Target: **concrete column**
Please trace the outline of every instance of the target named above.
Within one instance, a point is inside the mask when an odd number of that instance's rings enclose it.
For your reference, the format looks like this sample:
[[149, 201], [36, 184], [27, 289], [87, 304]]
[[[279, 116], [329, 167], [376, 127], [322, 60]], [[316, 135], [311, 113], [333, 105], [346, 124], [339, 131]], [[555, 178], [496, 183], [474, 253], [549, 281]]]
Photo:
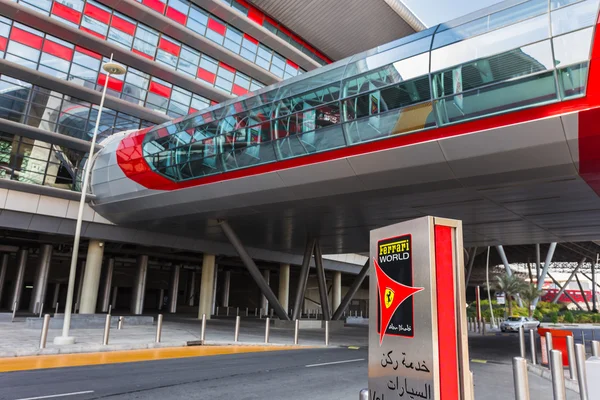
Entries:
[[89, 242], [86, 260], [86, 267], [83, 282], [82, 295], [79, 314], [94, 314], [96, 310], [102, 265], [104, 246], [104, 242], [97, 240], [90, 240]]
[[195, 290], [196, 272], [194, 271], [190, 271], [188, 277], [189, 275], [189, 278], [188, 289], [189, 287], [187, 300], [189, 306], [194, 306], [195, 302]]
[[115, 308], [116, 308], [118, 292], [118, 288], [116, 285], [113, 289], [111, 303], [114, 309]]
[[[261, 309], [262, 307], [264, 313], [268, 315], [268, 311], [269, 303], [267, 299], [264, 295], [261, 295]], [[263, 276], [266, 283], [268, 286], [270, 283], [270, 271], [268, 270], [263, 270]]]
[[9, 254], [3, 254], [0, 263], [0, 308], [2, 304], [3, 291], [6, 278], [7, 268], [8, 266]]
[[218, 267], [216, 264], [215, 269], [213, 284], [213, 296], [211, 310], [211, 315], [215, 315], [216, 301], [217, 284], [218, 278]]
[[159, 298], [158, 309], [159, 311], [162, 310], [164, 297], [165, 290], [164, 289], [160, 289], [159, 294]]
[[59, 283], [55, 283], [53, 298], [53, 301], [51, 305], [50, 306], [54, 309], [59, 301], [60, 289], [61, 284]]
[[222, 303], [223, 307], [228, 307], [229, 305], [229, 298], [230, 286], [231, 272], [229, 271], [225, 271], [224, 283], [223, 290], [222, 299]]
[[136, 273], [133, 286], [130, 310], [132, 314], [136, 315], [140, 315], [143, 313], [144, 301], [145, 290], [146, 286], [146, 281], [148, 266], [148, 255], [140, 255], [137, 259]]
[[334, 312], [335, 312], [341, 303], [341, 272], [336, 270], [333, 274], [332, 291], [332, 308]]
[[20, 302], [24, 282], [24, 278], [27, 261], [28, 253], [28, 249], [19, 249], [17, 256], [17, 269], [13, 283], [13, 292], [11, 301], [10, 306], [11, 311], [16, 303], [16, 308], [18, 311]]
[[214, 296], [214, 281], [216, 265], [215, 264], [215, 255], [204, 254], [203, 259], [200, 288], [200, 296], [198, 318], [201, 319], [203, 314], [206, 314], [206, 318], [210, 319], [212, 308], [212, 303]]
[[[115, 261], [113, 257], [108, 260], [105, 276], [104, 283], [102, 291], [101, 306], [101, 312], [108, 312], [110, 304], [111, 296], [112, 279], [114, 271], [114, 265]], [[112, 306], [114, 309], [114, 304]]]
[[169, 302], [168, 313], [176, 313], [179, 287], [180, 271], [180, 266], [176, 264], [173, 268], [171, 278], [169, 289]]
[[39, 313], [40, 308], [45, 299], [52, 255], [53, 246], [49, 244], [40, 245], [38, 263], [34, 278], [33, 289], [31, 295], [31, 300], [29, 306], [29, 311], [35, 314]]
[[288, 313], [289, 311], [289, 293], [290, 271], [290, 264], [281, 264], [280, 268], [279, 281], [279, 293], [278, 298], [281, 305]]
[[86, 261], [81, 261], [80, 264], [79, 280], [78, 281], [77, 295], [75, 299], [75, 311], [76, 313], [79, 308], [80, 310], [81, 301], [81, 297], [85, 272], [86, 265]]

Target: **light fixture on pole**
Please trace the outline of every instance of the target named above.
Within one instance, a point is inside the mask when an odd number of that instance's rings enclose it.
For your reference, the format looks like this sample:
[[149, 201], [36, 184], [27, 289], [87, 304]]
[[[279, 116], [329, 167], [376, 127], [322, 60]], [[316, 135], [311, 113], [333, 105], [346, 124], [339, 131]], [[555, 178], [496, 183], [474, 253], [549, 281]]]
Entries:
[[69, 275], [62, 334], [54, 339], [54, 343], [60, 345], [71, 344], [75, 344], [75, 337], [69, 336], [74, 289], [78, 256], [84, 207], [85, 207], [85, 199], [89, 183], [89, 176], [100, 122], [109, 79], [111, 75], [123, 75], [126, 71], [124, 67], [113, 62], [113, 55], [111, 54], [110, 61], [102, 66], [106, 74], [105, 82], [99, 107], [95, 126], [90, 144], [89, 156], [83, 171], [83, 182], [81, 188], [81, 194], [77, 218]]

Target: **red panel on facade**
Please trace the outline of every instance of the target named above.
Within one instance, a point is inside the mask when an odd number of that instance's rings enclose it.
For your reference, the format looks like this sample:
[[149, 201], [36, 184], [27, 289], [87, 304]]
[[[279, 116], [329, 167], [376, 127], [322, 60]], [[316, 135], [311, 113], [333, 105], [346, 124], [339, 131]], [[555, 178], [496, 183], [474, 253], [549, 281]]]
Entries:
[[136, 49], [132, 49], [132, 52], [139, 55], [151, 60], [155, 59], [153, 57], [153, 56], [147, 54]]
[[113, 15], [111, 23], [111, 26], [123, 32], [133, 36], [135, 34], [136, 26], [136, 25], [117, 16]]
[[104, 40], [105, 38], [105, 36], [92, 30], [82, 26], [81, 26], [78, 28], [82, 31], [90, 34]]
[[250, 7], [248, 13], [248, 18], [253, 21], [260, 25], [262, 25], [265, 17], [263, 13], [253, 7]]
[[452, 236], [452, 228], [447, 226], [435, 225], [435, 232], [436, 291], [437, 295], [438, 337], [440, 384], [440, 400], [455, 400], [459, 393], [457, 344], [454, 275]]
[[208, 28], [214, 31], [223, 36], [225, 35], [226, 31], [226, 26], [219, 22], [211, 18], [209, 18], [208, 23]]
[[164, 14], [165, 7], [164, 3], [158, 0], [142, 0], [142, 4], [143, 4], [156, 11], [160, 13], [160, 14]]
[[187, 16], [181, 12], [169, 6], [168, 8], [167, 6], [166, 16], [183, 25], [185, 25], [187, 20]]
[[202, 68], [198, 68], [198, 70], [197, 77], [212, 84], [214, 84], [215, 83], [216, 75]]
[[[240, 96], [244, 95], [250, 91], [238, 85], [234, 84], [233, 87], [232, 92], [237, 95]], [[238, 104], [237, 102], [236, 104]]]
[[176, 44], [161, 37], [159, 41], [158, 47], [163, 50], [178, 57], [180, 52], [180, 46]]
[[151, 81], [149, 87], [149, 91], [163, 97], [168, 98], [170, 97], [171, 93], [171, 88], [153, 81]]
[[290, 60], [286, 60], [287, 64], [293, 67], [293, 68], [298, 70], [299, 68], [299, 66], [297, 64]]
[[96, 53], [82, 47], [78, 46], [76, 46], [75, 49], [76, 51], [89, 56], [97, 59], [101, 59], [102, 58], [100, 54]]
[[60, 17], [76, 24], [79, 24], [81, 16], [81, 13], [58, 2], [54, 2], [52, 9], [52, 14], [56, 15]]
[[84, 10], [84, 14], [93, 18], [105, 24], [109, 24], [111, 14], [108, 12], [100, 8], [89, 3], [86, 3]]
[[36, 35], [13, 26], [10, 35], [10, 39], [17, 42], [37, 49], [41, 49], [42, 47], [43, 38]]
[[47, 53], [63, 59], [68, 61], [72, 60], [73, 53], [73, 49], [67, 47], [57, 43], [45, 39], [43, 46], [43, 51]]
[[244, 38], [253, 43], [258, 45], [258, 40], [257, 40], [251, 36], [245, 33], [243, 34]]
[[0, 51], [5, 51], [7, 46], [7, 38], [3, 37], [0, 37]]
[[222, 62], [219, 62], [220, 67], [221, 67], [227, 70], [232, 73], [234, 73], [237, 71], [234, 68]]
[[[124, 83], [120, 80], [113, 77], [109, 77], [108, 82], [108, 88], [115, 91], [121, 92], [123, 88]], [[97, 83], [103, 87], [105, 85], [106, 81], [106, 74], [100, 73], [97, 80]]]

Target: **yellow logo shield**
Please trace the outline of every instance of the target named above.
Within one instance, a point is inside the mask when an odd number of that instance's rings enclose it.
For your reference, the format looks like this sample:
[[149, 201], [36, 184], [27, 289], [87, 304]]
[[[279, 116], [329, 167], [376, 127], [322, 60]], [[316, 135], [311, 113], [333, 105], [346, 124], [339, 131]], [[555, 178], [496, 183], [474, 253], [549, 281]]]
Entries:
[[385, 292], [385, 296], [384, 301], [386, 309], [390, 307], [392, 305], [394, 297], [394, 292], [392, 289], [388, 288], [386, 288]]

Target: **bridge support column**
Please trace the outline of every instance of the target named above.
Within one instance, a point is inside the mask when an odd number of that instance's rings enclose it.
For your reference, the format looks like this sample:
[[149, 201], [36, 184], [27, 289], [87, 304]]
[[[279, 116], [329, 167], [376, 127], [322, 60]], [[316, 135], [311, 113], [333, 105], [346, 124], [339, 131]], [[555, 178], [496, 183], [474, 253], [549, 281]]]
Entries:
[[574, 269], [573, 271], [564, 284], [560, 289], [556, 296], [552, 299], [552, 303], [556, 304], [559, 299], [571, 281], [585, 261], [586, 260], [585, 256]]
[[146, 282], [148, 266], [148, 255], [140, 255], [137, 260], [136, 273], [133, 286], [131, 302], [131, 307], [130, 307], [132, 315], [141, 315], [143, 312], [144, 302], [145, 296]]
[[310, 263], [312, 255], [315, 245], [315, 239], [309, 239], [306, 245], [302, 264], [299, 277], [298, 282], [295, 300], [293, 310], [292, 320], [298, 320], [302, 315], [302, 310], [304, 297], [309, 275]]
[[335, 311], [332, 318], [334, 320], [339, 320], [343, 314], [346, 310], [352, 299], [356, 293], [359, 289], [366, 276], [368, 275], [370, 266], [370, 260], [367, 260], [363, 267], [357, 276], [346, 294], [342, 300], [340, 305]]
[[169, 302], [168, 313], [176, 313], [178, 296], [180, 275], [180, 269], [181, 269], [179, 265], [175, 265], [172, 271], [169, 289]]
[[[269, 301], [265, 296], [264, 293], [261, 297], [261, 309], [264, 310], [264, 315], [268, 316], [269, 315], [268, 311], [269, 305]], [[268, 270], [263, 270], [262, 273], [264, 280], [267, 285], [270, 285], [270, 270], [266, 269]]]
[[586, 296], [585, 291], [584, 291], [578, 276], [576, 275], [575, 274], [575, 278], [577, 282], [581, 295], [583, 298], [587, 308], [588, 312], [591, 312], [592, 310], [590, 306]]
[[222, 306], [225, 307], [229, 307], [230, 281], [231, 283], [231, 271], [225, 271], [224, 276], [224, 281], [222, 297]]
[[323, 316], [323, 320], [327, 321], [331, 319], [331, 315], [329, 307], [328, 291], [327, 288], [325, 273], [322, 261], [322, 254], [319, 242], [317, 241], [314, 252], [315, 261], [317, 272], [317, 279], [319, 291], [322, 312]]
[[18, 310], [22, 293], [24, 282], [25, 271], [27, 263], [28, 253], [27, 249], [22, 248], [18, 250], [17, 261], [17, 269], [14, 281], [13, 287], [12, 300], [10, 304], [10, 308], [12, 311], [16, 304], [16, 310]]
[[336, 271], [333, 273], [332, 292], [332, 310], [335, 310], [334, 311], [338, 308], [341, 303], [341, 284], [342, 280], [341, 278], [342, 276], [340, 271]]
[[0, 265], [0, 308], [1, 306], [2, 298], [4, 286], [5, 285], [6, 275], [8, 267], [9, 255], [9, 254], [4, 253], [6, 254], [2, 254], [2, 257]]
[[188, 275], [189, 282], [188, 283], [188, 288], [187, 301], [189, 306], [194, 306], [195, 302], [195, 290], [196, 272], [194, 271], [190, 271]]
[[52, 256], [53, 246], [49, 244], [44, 244], [40, 246], [38, 262], [37, 268], [35, 273], [33, 289], [29, 306], [29, 311], [35, 314], [39, 313], [40, 308], [45, 299], [48, 281]]
[[471, 251], [469, 258], [469, 263], [467, 275], [465, 283], [465, 290], [467, 289], [470, 279], [475, 258], [477, 250], [477, 247], [473, 247]]
[[[513, 274], [512, 269], [511, 269], [509, 264], [504, 250], [502, 245], [499, 245], [495, 247], [498, 252], [505, 267], [506, 273], [510, 278]], [[519, 294], [517, 294], [516, 297], [517, 302], [519, 307], [523, 307], [523, 304], [521, 298]]]
[[283, 308], [287, 311], [289, 310], [289, 292], [290, 270], [290, 264], [280, 264], [279, 283], [279, 292], [278, 298]]
[[271, 304], [274, 311], [281, 320], [289, 320], [289, 318], [286, 311], [282, 308], [275, 295], [269, 286], [264, 280], [258, 268], [243, 246], [239, 239], [226, 220], [220, 220], [219, 223], [225, 235], [235, 249], [244, 264], [264, 295]]
[[[115, 261], [114, 258], [109, 258], [107, 265], [107, 269], [105, 275], [103, 288], [102, 292], [101, 307], [101, 312], [108, 312], [110, 304], [111, 296], [112, 280], [114, 269], [114, 265]], [[116, 307], [113, 303], [112, 308]]]
[[[552, 261], [553, 256], [556, 248], [557, 242], [552, 242], [549, 247], [543, 269], [540, 274], [537, 287], [539, 291], [541, 291], [546, 277], [547, 276], [549, 267]], [[536, 307], [539, 300], [539, 296], [534, 302], [533, 305]]]
[[80, 307], [80, 313], [85, 314], [94, 314], [96, 309], [102, 266], [104, 243], [97, 240], [90, 240], [87, 253], [85, 274], [83, 277], [83, 286]]
[[[567, 291], [564, 291], [564, 293], [570, 300], [573, 304], [575, 304], [580, 311], [584, 311], [582, 307], [577, 303]], [[561, 286], [555, 278], [548, 272], [547, 274], [548, 278], [549, 276], [553, 282], [557, 287], [561, 288]], [[562, 288], [566, 288], [566, 285], [562, 287]]]
[[200, 296], [198, 312], [198, 318], [202, 319], [203, 314], [206, 314], [206, 318], [210, 319], [211, 315], [213, 298], [214, 298], [214, 279], [216, 266], [215, 263], [215, 255], [208, 254], [204, 254], [201, 275], [200, 292]]

